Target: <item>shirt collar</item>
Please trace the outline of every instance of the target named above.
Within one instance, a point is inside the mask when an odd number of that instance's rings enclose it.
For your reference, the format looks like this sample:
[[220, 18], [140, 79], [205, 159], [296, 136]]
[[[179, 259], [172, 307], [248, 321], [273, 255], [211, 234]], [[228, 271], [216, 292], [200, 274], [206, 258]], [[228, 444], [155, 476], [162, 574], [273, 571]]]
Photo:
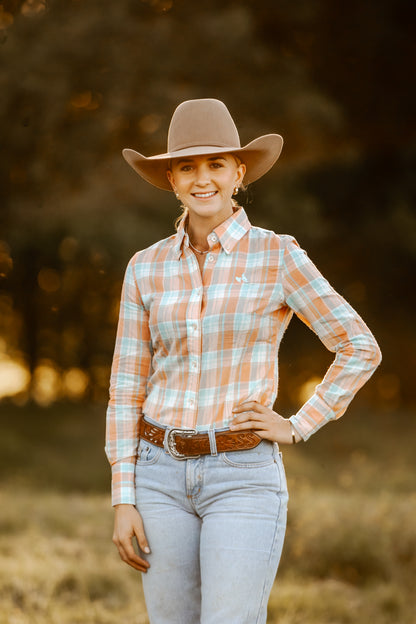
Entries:
[[[226, 254], [230, 254], [235, 246], [248, 231], [252, 226], [243, 207], [237, 207], [234, 213], [227, 219], [215, 228], [208, 237], [209, 245], [217, 241], [210, 239], [211, 234], [215, 234], [223, 249]], [[180, 258], [183, 246], [189, 246], [189, 238], [185, 229], [186, 223], [186, 219], [181, 221], [177, 232], [173, 239], [173, 246], [172, 250], [176, 259]]]

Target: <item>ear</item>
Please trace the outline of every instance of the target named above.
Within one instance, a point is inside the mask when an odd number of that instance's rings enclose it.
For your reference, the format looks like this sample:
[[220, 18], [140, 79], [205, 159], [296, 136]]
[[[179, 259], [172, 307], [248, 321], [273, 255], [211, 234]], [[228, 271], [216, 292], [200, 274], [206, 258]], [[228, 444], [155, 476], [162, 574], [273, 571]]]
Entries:
[[169, 168], [166, 172], [166, 173], [168, 180], [172, 187], [172, 189], [176, 194], [176, 189], [172, 172]]
[[245, 164], [241, 162], [237, 167], [237, 177], [236, 182], [237, 184], [241, 184], [243, 180], [244, 176], [246, 172], [246, 166]]

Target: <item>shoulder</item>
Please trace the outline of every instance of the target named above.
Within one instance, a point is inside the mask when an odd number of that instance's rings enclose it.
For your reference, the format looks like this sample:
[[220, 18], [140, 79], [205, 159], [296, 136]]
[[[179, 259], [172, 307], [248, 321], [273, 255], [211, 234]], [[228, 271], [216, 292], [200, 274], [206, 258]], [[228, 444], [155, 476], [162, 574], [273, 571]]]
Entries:
[[166, 238], [156, 242], [148, 247], [138, 251], [133, 255], [128, 264], [128, 267], [136, 271], [144, 269], [158, 261], [164, 261], [175, 244], [176, 234], [174, 234]]
[[301, 249], [295, 238], [291, 235], [285, 234], [279, 234], [271, 230], [256, 226], [250, 226], [249, 234], [252, 241], [277, 252], [284, 253], [293, 249]]

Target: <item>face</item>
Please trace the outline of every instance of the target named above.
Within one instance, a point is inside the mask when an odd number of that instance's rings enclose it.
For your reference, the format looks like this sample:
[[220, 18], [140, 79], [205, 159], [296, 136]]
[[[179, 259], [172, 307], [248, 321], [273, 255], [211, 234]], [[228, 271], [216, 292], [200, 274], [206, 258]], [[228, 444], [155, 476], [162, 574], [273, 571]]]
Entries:
[[174, 191], [178, 194], [181, 201], [188, 208], [190, 221], [197, 219], [205, 219], [214, 220], [219, 223], [229, 217], [233, 211], [233, 205], [231, 200], [235, 187], [241, 185], [246, 169], [243, 163], [239, 164], [234, 156], [230, 154], [222, 154], [220, 155], [213, 155], [189, 157], [182, 159], [173, 159], [171, 169], [166, 173]]

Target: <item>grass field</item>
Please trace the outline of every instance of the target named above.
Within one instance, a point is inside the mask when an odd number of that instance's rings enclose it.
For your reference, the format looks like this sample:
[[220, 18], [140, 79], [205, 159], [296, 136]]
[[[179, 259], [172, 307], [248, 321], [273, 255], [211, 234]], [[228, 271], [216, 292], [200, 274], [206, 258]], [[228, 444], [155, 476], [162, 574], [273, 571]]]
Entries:
[[[307, 443], [283, 450], [290, 491], [288, 532], [281, 565], [269, 604], [269, 624], [416, 624], [414, 587], [416, 575], [416, 458], [414, 451], [416, 421], [411, 414], [369, 414], [352, 411], [338, 423], [329, 425]], [[0, 415], [0, 624], [147, 624], [139, 575], [120, 561], [111, 540], [113, 515], [108, 494], [109, 471], [103, 453], [104, 407], [62, 406], [43, 410], [36, 408], [20, 409], [2, 404]]]

